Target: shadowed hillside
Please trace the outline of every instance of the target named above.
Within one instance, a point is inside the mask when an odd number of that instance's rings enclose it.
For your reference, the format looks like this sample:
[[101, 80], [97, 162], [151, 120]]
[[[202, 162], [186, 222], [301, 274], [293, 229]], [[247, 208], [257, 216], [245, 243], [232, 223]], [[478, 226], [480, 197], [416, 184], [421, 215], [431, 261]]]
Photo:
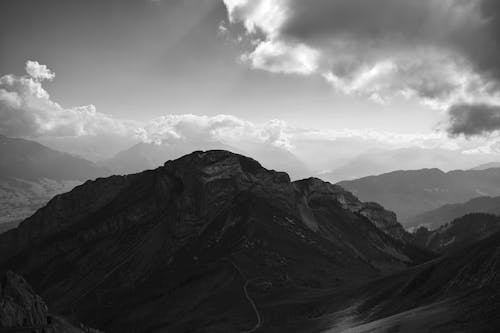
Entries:
[[99, 329], [119, 332], [136, 330], [179, 332], [202, 327], [211, 331], [238, 331], [252, 328], [257, 323], [252, 303], [255, 295], [270, 295], [283, 293], [290, 288], [304, 288], [311, 291], [326, 288], [338, 288], [369, 281], [382, 275], [402, 270], [431, 258], [429, 253], [411, 245], [393, 214], [374, 204], [364, 204], [339, 187], [314, 178], [292, 183], [287, 174], [264, 169], [254, 160], [224, 151], [194, 152], [155, 170], [127, 176], [117, 176], [87, 182], [66, 194], [57, 196], [46, 206], [15, 229], [0, 236], [0, 267], [14, 269], [24, 275], [42, 295], [54, 311], [79, 320]]
[[444, 224], [467, 214], [476, 213], [500, 214], [500, 197], [478, 197], [463, 203], [452, 204], [448, 204], [438, 208], [418, 215], [410, 219], [407, 224], [407, 228], [417, 228], [421, 226], [425, 227], [428, 229], [433, 230], [438, 228]]

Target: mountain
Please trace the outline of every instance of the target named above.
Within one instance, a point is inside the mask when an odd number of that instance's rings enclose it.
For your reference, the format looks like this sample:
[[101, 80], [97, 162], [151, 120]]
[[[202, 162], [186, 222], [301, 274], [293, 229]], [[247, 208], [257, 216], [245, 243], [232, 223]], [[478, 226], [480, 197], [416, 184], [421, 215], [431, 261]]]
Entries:
[[414, 170], [426, 168], [438, 168], [442, 170], [467, 169], [477, 165], [478, 161], [487, 161], [491, 158], [487, 155], [473, 155], [445, 149], [427, 149], [415, 147], [410, 147], [390, 150], [374, 149], [359, 155], [351, 159], [343, 165], [329, 172], [321, 174], [321, 178], [334, 182], [345, 180], [351, 180], [368, 176], [381, 174], [399, 170]]
[[454, 250], [476, 242], [500, 231], [500, 217], [495, 215], [479, 213], [465, 215], [441, 226], [441, 227], [435, 230], [431, 231], [423, 227], [419, 228], [415, 233], [415, 241], [418, 245], [436, 252], [445, 252]]
[[126, 150], [120, 152], [113, 157], [100, 163], [117, 174], [128, 174], [156, 168], [164, 163], [164, 161], [176, 159], [193, 151], [202, 150], [224, 150], [233, 151], [250, 156], [262, 162], [265, 167], [277, 170], [285, 170], [295, 179], [302, 178], [311, 174], [303, 162], [287, 149], [274, 146], [270, 144], [256, 144], [240, 149], [233, 147], [219, 141], [195, 140], [180, 139], [172, 142], [165, 142], [160, 144], [152, 143], [139, 143]]
[[18, 222], [32, 214], [39, 208], [46, 204], [54, 195], [68, 191], [88, 179], [93, 179], [100, 176], [105, 176], [110, 174], [108, 170], [81, 158], [68, 154], [56, 151], [32, 141], [22, 139], [10, 138], [0, 135], [0, 185], [0, 230], [4, 229], [4, 226]]
[[66, 192], [83, 182], [79, 180], [55, 180], [44, 178], [38, 180], [34, 179], [29, 180], [17, 178], [0, 177], [0, 232], [7, 226], [14, 226], [25, 218], [31, 215], [39, 208], [43, 206], [53, 197], [58, 194]]
[[486, 163], [482, 164], [470, 169], [471, 170], [483, 170], [493, 168], [500, 168], [500, 162], [488, 162], [490, 163]]
[[411, 229], [414, 229], [422, 226], [428, 229], [433, 230], [438, 228], [442, 225], [464, 215], [472, 213], [487, 213], [496, 215], [500, 214], [500, 197], [480, 197], [472, 199], [464, 203], [452, 204], [448, 204], [427, 212], [418, 215], [408, 220], [407, 227]]
[[164, 143], [160, 144], [143, 142], [136, 144], [129, 148], [118, 153], [111, 158], [100, 163], [117, 174], [128, 174], [140, 172], [146, 170], [154, 169], [161, 165], [166, 161], [176, 159], [190, 152], [198, 150], [205, 146], [209, 149], [233, 150], [233, 148], [218, 141], [201, 141], [179, 140], [174, 143]]
[[463, 202], [479, 196], [500, 196], [500, 169], [472, 170], [459, 170], [444, 172], [438, 169], [421, 169], [423, 170], [397, 171], [376, 176], [371, 176], [349, 181], [343, 181], [337, 184], [352, 192], [363, 201], [374, 201], [395, 212], [399, 220], [405, 227], [409, 227], [409, 221], [415, 216], [448, 204]]
[[48, 310], [46, 305], [39, 295], [35, 294], [31, 288], [23, 278], [10, 271], [8, 271], [0, 276], [0, 329], [7, 328], [27, 326], [38, 327], [43, 327], [48, 325]]
[[60, 333], [100, 333], [96, 330], [87, 328], [80, 324], [78, 328], [61, 318], [50, 313], [46, 304], [40, 296], [36, 294], [24, 278], [11, 271], [8, 271], [0, 275], [0, 331], [5, 332], [37, 332]]
[[89, 181], [67, 193], [57, 196], [17, 228], [0, 235], [0, 270], [12, 269], [23, 274], [56, 313], [71, 317], [107, 332], [143, 331], [174, 332], [215, 332], [252, 331], [273, 322], [274, 314], [261, 316], [260, 312], [283, 307], [283, 297], [289, 303], [297, 292], [315, 295], [328, 288], [345, 288], [414, 266], [433, 257], [430, 253], [412, 245], [404, 239], [405, 233], [395, 220], [394, 214], [375, 204], [365, 204], [340, 187], [314, 178], [291, 182], [288, 174], [265, 169], [255, 160], [225, 151], [193, 152], [156, 169], [125, 176], [115, 176]]
[[267, 144], [260, 144], [250, 148], [241, 152], [245, 155], [255, 159], [262, 163], [263, 166], [270, 169], [278, 170], [287, 172], [293, 180], [309, 177], [312, 173], [302, 160], [297, 157], [294, 153], [285, 148]]
[[46, 178], [58, 181], [65, 180], [75, 180], [84, 181], [88, 179], [93, 179], [105, 175], [109, 175], [109, 171], [91, 162], [79, 157], [57, 151], [32, 141], [15, 138], [10, 138], [0, 135], [0, 155], [2, 158], [0, 161], [0, 175], [5, 178], [17, 178], [29, 180], [36, 180]]
[[[492, 236], [431, 261], [396, 274], [377, 279], [366, 284], [339, 290], [326, 290], [306, 296], [297, 291], [289, 296], [290, 300], [275, 307], [265, 307], [263, 316], [268, 319], [266, 332], [326, 332], [330, 333], [345, 332], [370, 333], [402, 332], [409, 333], [432, 332], [450, 333], [463, 332], [497, 332], [500, 328], [500, 291], [500, 263], [498, 259], [500, 252], [500, 232]], [[259, 301], [266, 302], [263, 296]]]

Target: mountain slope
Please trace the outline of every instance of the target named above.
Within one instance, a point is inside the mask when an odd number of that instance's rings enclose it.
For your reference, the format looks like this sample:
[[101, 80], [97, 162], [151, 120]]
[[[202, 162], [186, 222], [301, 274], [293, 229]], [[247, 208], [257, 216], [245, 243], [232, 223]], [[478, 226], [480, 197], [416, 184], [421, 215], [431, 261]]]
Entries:
[[447, 204], [463, 202], [479, 196], [500, 196], [500, 169], [474, 170], [463, 171], [459, 170], [444, 172], [438, 169], [423, 169], [408, 171], [397, 171], [377, 176], [372, 176], [350, 181], [343, 181], [338, 184], [352, 192], [363, 201], [374, 201], [395, 212], [404, 226], [408, 226], [408, 221], [415, 216]]
[[383, 232], [375, 224], [390, 226], [394, 221], [384, 219], [388, 213], [379, 206], [363, 204], [339, 187], [314, 179], [291, 183], [288, 174], [267, 170], [254, 160], [224, 151], [194, 152], [154, 170], [127, 176], [116, 176], [89, 182], [51, 200], [48, 205], [26, 220], [16, 229], [0, 235], [0, 268], [15, 269], [25, 275], [57, 313], [72, 315], [93, 327], [113, 332], [141, 330], [146, 331], [183, 332], [189, 329], [222, 332], [247, 330], [262, 325], [253, 300], [256, 294], [269, 296], [285, 292], [289, 287], [312, 289], [346, 286], [367, 281], [386, 273], [398, 271], [431, 258], [428, 253], [388, 235], [390, 228]]
[[436, 230], [430, 231], [425, 228], [419, 228], [415, 234], [415, 240], [418, 245], [436, 252], [449, 252], [481, 240], [495, 233], [500, 231], [500, 217], [494, 215], [479, 213], [474, 213], [463, 216], [445, 224]]
[[467, 214], [474, 213], [487, 213], [496, 215], [500, 214], [500, 196], [498, 197], [480, 197], [472, 199], [464, 203], [450, 204], [445, 205], [437, 209], [422, 213], [410, 219], [407, 224], [407, 227], [412, 228], [417, 228], [421, 226], [425, 227], [428, 229], [433, 230], [438, 228], [442, 225]]
[[43, 206], [53, 197], [58, 194], [66, 192], [83, 182], [78, 180], [62, 180], [58, 181], [50, 179], [44, 178], [36, 180], [29, 180], [17, 178], [0, 177], [0, 232], [3, 227], [7, 225], [14, 225], [35, 212], [39, 208]]
[[[0, 193], [0, 224], [10, 225], [29, 216], [49, 201], [54, 195], [68, 191], [86, 180], [111, 174], [106, 169], [84, 159], [68, 154], [59, 152], [29, 140], [10, 138], [0, 135]], [[0, 230], [5, 228], [0, 226]]]
[[[500, 318], [498, 314], [500, 310], [500, 233], [496, 233], [488, 238], [460, 249], [455, 252], [413, 268], [351, 288], [324, 290], [314, 293], [301, 290], [290, 290], [287, 301], [275, 302], [264, 306], [263, 315], [267, 320], [267, 325], [261, 332], [277, 333], [292, 332], [359, 332], [373, 333], [400, 332], [410, 333], [431, 332], [453, 333], [458, 332], [497, 332], [500, 327]], [[269, 297], [263, 297], [256, 300], [262, 304], [267, 304]]]
[[34, 180], [46, 178], [58, 181], [63, 180], [75, 180], [84, 181], [88, 179], [93, 179], [105, 175], [109, 175], [109, 171], [87, 160], [65, 153], [54, 150], [35, 142], [23, 139], [10, 138], [0, 135], [0, 155], [2, 158], [0, 161], [0, 176], [8, 178], [17, 178], [29, 180]]
[[81, 324], [77, 325], [81, 328], [75, 327], [63, 319], [50, 313], [46, 304], [40, 296], [36, 294], [24, 279], [10, 270], [0, 275], [0, 332], [37, 332], [60, 333], [99, 333], [98, 331], [85, 327]]

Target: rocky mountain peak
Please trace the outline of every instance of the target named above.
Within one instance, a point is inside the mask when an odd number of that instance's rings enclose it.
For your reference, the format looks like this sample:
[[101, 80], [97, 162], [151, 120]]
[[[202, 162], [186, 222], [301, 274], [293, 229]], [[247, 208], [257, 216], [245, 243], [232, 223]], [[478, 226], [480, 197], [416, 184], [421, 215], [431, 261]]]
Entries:
[[[157, 294], [163, 302], [171, 302], [175, 293], [197, 287], [199, 279], [216, 270], [213, 282], [215, 290], [202, 290], [200, 294], [226, 292], [233, 295], [241, 286], [224, 282], [249, 276], [257, 279], [273, 290], [294, 286], [313, 288], [345, 285], [368, 280], [386, 273], [400, 270], [428, 259], [429, 253], [411, 246], [377, 225], [389, 225], [391, 214], [378, 205], [363, 203], [342, 188], [313, 178], [292, 183], [286, 173], [265, 169], [255, 160], [225, 151], [197, 151], [176, 160], [166, 162], [163, 167], [125, 176], [115, 176], [88, 181], [70, 192], [57, 196], [17, 228], [0, 235], [0, 269], [14, 269], [24, 275], [49, 303], [56, 313], [74, 315], [81, 321], [103, 330], [112, 326], [117, 331], [127, 328], [133, 317], [122, 314], [136, 311], [137, 302], [145, 302], [142, 310], [150, 316], [156, 316], [152, 323], [177, 314], [154, 311], [163, 307], [150, 304], [149, 293]], [[121, 313], [106, 312], [113, 303]], [[103, 309], [103, 317], [95, 317], [96, 309]], [[100, 302], [102, 294], [106, 295], [106, 302]], [[131, 299], [131, 287], [136, 291]], [[198, 296], [188, 301], [197, 302]]]
[[265, 169], [260, 163], [248, 157], [222, 150], [213, 150], [211, 151], [197, 151], [173, 161], [167, 161], [164, 165], [163, 170], [166, 174], [176, 176], [182, 178], [195, 178], [203, 184], [207, 184], [216, 181], [233, 180], [235, 185], [244, 188], [250, 183], [256, 183], [260, 185], [267, 185], [290, 184], [290, 177], [284, 172], [279, 172]]

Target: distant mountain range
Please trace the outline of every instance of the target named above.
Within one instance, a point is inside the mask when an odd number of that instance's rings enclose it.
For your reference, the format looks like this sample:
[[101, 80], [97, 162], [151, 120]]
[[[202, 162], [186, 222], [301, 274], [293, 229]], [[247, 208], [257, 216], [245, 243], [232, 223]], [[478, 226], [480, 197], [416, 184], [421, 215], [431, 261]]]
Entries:
[[486, 163], [482, 164], [470, 169], [471, 170], [483, 170], [493, 168], [500, 168], [500, 162], [488, 162], [490, 163]]
[[[413, 147], [390, 150], [373, 150], [350, 159], [347, 163], [329, 172], [321, 174], [320, 177], [331, 182], [336, 182], [392, 172], [399, 170], [416, 170], [426, 168], [434, 168], [444, 170], [467, 169], [474, 167], [482, 161], [487, 161], [491, 158], [486, 155], [477, 155], [464, 154], [458, 151], [443, 149], [428, 149]], [[483, 169], [494, 166], [497, 163], [489, 163], [473, 168]]]
[[[480, 237], [470, 237], [446, 255], [439, 258], [433, 253], [416, 245], [414, 236], [405, 232], [392, 213], [376, 203], [364, 203], [341, 187], [313, 178], [292, 182], [287, 174], [266, 169], [253, 159], [225, 151], [198, 151], [166, 163], [159, 168], [131, 175], [110, 177], [89, 181], [69, 192], [57, 196], [18, 227], [0, 235], [0, 271], [12, 270], [22, 274], [48, 305], [50, 312], [107, 332], [288, 332], [422, 332], [494, 332], [500, 325], [500, 264], [498, 260], [500, 233], [494, 233], [494, 225], [481, 222]], [[458, 229], [453, 235], [467, 235]], [[471, 217], [470, 228], [477, 218]], [[4, 303], [0, 298], [0, 314]]]
[[232, 151], [248, 155], [262, 162], [267, 168], [285, 171], [289, 173], [293, 179], [297, 179], [308, 177], [311, 173], [304, 163], [292, 153], [286, 149], [268, 144], [256, 144], [249, 150], [253, 153], [249, 154], [243, 149], [233, 147], [218, 141], [202, 141], [184, 140], [180, 139], [170, 143], [139, 143], [126, 150], [120, 152], [110, 159], [102, 161], [100, 164], [111, 170], [116, 174], [128, 174], [156, 168], [160, 166], [165, 162], [169, 160], [173, 160], [191, 152], [199, 150], [212, 150], [216, 149]]
[[82, 158], [54, 150], [32, 141], [21, 139], [10, 138], [0, 135], [0, 193], [0, 232], [6, 225], [11, 226], [34, 213], [39, 208], [46, 204], [54, 195], [68, 191], [87, 180], [102, 176], [106, 176], [110, 174], [108, 170]]
[[82, 158], [72, 155], [54, 150], [33, 141], [23, 139], [11, 138], [0, 135], [0, 155], [2, 158], [0, 161], [0, 175], [5, 178], [16, 178], [30, 180], [36, 180], [46, 178], [58, 181], [65, 180], [76, 180], [83, 181], [110, 174], [108, 170]]
[[493, 234], [500, 232], [500, 216], [481, 213], [474, 213], [465, 215], [443, 225], [436, 230], [430, 231], [423, 227], [419, 228], [415, 234], [415, 241], [418, 245], [436, 252], [449, 252], [466, 246], [486, 238]]
[[500, 196], [500, 168], [481, 170], [459, 170], [444, 172], [438, 169], [428, 169], [405, 171], [397, 171], [376, 176], [371, 176], [349, 181], [343, 181], [338, 184], [350, 191], [364, 201], [374, 201], [395, 212], [405, 227], [413, 226], [415, 222], [411, 222], [414, 217], [428, 211], [436, 209], [444, 205], [462, 202], [481, 196]]
[[487, 197], [480, 197], [472, 199], [464, 203], [450, 204], [445, 205], [438, 208], [418, 215], [408, 220], [406, 226], [409, 228], [416, 228], [423, 226], [431, 230], [437, 229], [442, 225], [455, 219], [470, 213], [487, 213], [496, 215], [500, 214], [500, 197]]

